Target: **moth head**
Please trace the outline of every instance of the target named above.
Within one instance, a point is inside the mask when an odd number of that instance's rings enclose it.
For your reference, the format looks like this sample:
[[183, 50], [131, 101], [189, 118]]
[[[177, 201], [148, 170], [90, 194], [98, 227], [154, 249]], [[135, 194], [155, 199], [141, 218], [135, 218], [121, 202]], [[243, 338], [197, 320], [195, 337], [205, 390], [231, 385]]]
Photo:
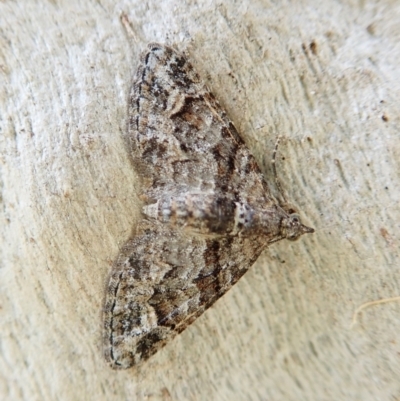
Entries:
[[293, 241], [297, 240], [301, 235], [308, 233], [313, 233], [314, 229], [306, 226], [301, 222], [299, 214], [294, 213], [290, 213], [282, 222], [282, 228], [286, 239]]

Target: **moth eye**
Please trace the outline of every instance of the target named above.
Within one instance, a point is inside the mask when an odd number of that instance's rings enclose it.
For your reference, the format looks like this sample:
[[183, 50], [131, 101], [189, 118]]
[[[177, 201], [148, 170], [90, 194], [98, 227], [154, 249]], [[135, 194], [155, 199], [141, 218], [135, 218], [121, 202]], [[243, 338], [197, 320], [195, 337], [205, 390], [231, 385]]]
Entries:
[[291, 216], [292, 222], [297, 223], [301, 222], [300, 221], [300, 219], [299, 215], [295, 214], [292, 214]]

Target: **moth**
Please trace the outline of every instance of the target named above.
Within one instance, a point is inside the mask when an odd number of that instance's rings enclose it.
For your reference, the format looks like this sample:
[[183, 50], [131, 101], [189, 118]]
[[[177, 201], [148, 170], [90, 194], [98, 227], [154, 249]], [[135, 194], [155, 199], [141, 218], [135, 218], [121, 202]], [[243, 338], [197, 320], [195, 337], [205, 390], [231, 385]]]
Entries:
[[185, 56], [170, 47], [159, 44], [150, 44], [147, 51], [141, 55], [140, 62], [128, 100], [128, 140], [133, 163], [141, 179], [142, 219], [135, 228], [135, 236], [124, 245], [113, 267], [107, 287], [104, 311], [104, 356], [113, 369], [129, 368], [147, 359], [188, 326], [237, 282], [268, 245], [283, 239], [294, 240], [315, 230], [302, 224], [298, 215], [274, 199], [254, 158], [225, 112], [206, 87]]

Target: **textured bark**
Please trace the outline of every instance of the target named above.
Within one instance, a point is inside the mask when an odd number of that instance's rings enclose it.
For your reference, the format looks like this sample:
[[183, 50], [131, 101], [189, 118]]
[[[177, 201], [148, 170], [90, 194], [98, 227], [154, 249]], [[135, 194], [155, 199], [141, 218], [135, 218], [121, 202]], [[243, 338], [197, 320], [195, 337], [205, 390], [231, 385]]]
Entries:
[[[395, 399], [400, 397], [399, 302], [381, 304], [362, 310], [351, 328], [353, 312], [364, 302], [400, 295], [399, 254], [400, 144], [399, 139], [400, 55], [399, 2], [379, 0], [367, 2], [301, 1], [284, 4], [261, 1], [210, 3], [156, 2], [49, 2], [38, 5], [14, 2], [0, 2], [0, 185], [1, 191], [0, 238], [0, 396], [6, 400], [52, 400], [57, 399], [136, 400], [270, 400]], [[102, 356], [101, 313], [106, 280], [118, 251], [129, 237], [139, 215], [139, 182], [130, 163], [123, 139], [127, 120], [127, 98], [138, 55], [148, 42], [166, 42], [189, 52], [192, 62], [226, 110], [273, 186], [271, 159], [277, 134], [283, 135], [277, 166], [283, 189], [317, 232], [294, 244], [283, 242], [272, 245], [235, 287], [184, 332], [139, 368], [112, 372]], [[122, 11], [127, 13], [137, 36], [137, 43], [130, 42], [119, 19]]]

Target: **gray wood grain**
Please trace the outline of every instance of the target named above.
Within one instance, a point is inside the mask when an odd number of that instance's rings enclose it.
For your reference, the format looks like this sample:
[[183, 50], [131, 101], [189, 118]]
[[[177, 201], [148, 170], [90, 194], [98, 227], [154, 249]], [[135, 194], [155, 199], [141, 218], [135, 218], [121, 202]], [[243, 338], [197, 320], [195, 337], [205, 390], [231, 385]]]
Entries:
[[[3, 400], [69, 400], [73, 399], [128, 400], [392, 400], [400, 397], [399, 301], [364, 308], [351, 328], [353, 312], [364, 302], [400, 295], [399, 256], [399, 158], [400, 32], [398, 3], [390, 0], [348, 3], [299, 1], [285, 4], [260, 1], [212, 3], [154, 2], [50, 2], [39, 5], [6, 2], [0, 3], [0, 179], [1, 185], [0, 256], [0, 393]], [[237, 285], [189, 328], [140, 368], [114, 373], [102, 359], [101, 312], [107, 274], [139, 213], [138, 182], [123, 143], [128, 93], [138, 54], [151, 41], [166, 42], [189, 52], [192, 62], [227, 112], [262, 167], [268, 182], [272, 182], [271, 158], [277, 134], [284, 135], [279, 151], [278, 171], [284, 190], [317, 232], [294, 244], [279, 242], [268, 249]], [[129, 41], [119, 19], [121, 11], [126, 12], [139, 39], [135, 46]]]

